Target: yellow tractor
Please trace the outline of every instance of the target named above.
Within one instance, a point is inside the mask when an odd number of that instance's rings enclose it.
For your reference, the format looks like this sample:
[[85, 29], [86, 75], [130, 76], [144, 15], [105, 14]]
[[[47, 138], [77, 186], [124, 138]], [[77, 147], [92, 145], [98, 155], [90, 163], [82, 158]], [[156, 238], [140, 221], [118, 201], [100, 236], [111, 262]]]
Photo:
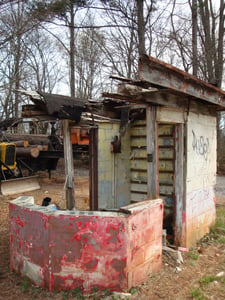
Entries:
[[34, 190], [40, 188], [37, 178], [37, 176], [32, 176], [33, 172], [31, 168], [22, 161], [16, 158], [16, 146], [14, 143], [0, 142], [0, 169], [1, 191], [2, 195], [11, 195], [23, 192]]

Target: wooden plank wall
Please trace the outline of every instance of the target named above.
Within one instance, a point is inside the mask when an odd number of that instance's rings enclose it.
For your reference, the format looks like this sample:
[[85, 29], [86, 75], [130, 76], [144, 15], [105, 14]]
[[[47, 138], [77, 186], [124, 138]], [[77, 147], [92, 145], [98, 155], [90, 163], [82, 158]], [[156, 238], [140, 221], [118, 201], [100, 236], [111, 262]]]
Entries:
[[147, 199], [147, 161], [146, 138], [146, 120], [137, 120], [132, 124], [131, 131], [131, 157], [130, 161], [131, 181], [131, 202], [141, 201]]
[[165, 211], [164, 220], [164, 228], [167, 228], [169, 233], [172, 234], [173, 232], [174, 210], [174, 185], [175, 163], [175, 125], [171, 124], [158, 124], [158, 134], [159, 168], [159, 190], [160, 198], [164, 200], [164, 213]]

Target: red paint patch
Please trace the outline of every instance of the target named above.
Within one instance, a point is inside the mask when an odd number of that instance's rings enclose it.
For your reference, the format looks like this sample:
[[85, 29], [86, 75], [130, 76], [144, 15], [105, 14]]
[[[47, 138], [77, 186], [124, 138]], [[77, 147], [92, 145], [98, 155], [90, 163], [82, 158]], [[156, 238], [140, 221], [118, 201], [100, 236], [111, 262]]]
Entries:
[[18, 216], [15, 221], [17, 225], [22, 226], [20, 227], [25, 227], [23, 226], [27, 223], [23, 220], [21, 220], [19, 216]]

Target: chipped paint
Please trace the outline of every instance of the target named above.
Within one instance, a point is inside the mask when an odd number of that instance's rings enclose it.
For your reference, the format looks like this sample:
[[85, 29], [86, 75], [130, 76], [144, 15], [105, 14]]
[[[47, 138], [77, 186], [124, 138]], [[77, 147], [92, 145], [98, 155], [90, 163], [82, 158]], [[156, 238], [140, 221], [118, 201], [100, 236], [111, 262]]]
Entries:
[[[93, 288], [102, 289], [108, 289], [112, 291], [121, 291], [128, 290], [138, 283], [146, 281], [150, 273], [157, 271], [161, 265], [162, 253], [162, 216], [163, 212], [161, 200], [151, 200], [122, 208], [127, 213], [103, 212], [89, 212], [81, 215], [76, 211], [73, 216], [65, 211], [59, 215], [55, 211], [48, 215], [45, 209], [30, 209], [23, 205], [16, 204], [11, 205], [10, 216], [10, 261], [11, 269], [29, 277], [35, 283], [50, 290], [62, 290], [78, 288], [86, 293], [90, 293]], [[140, 278], [139, 273], [143, 266], [144, 271]], [[132, 225], [135, 225], [135, 230], [132, 230]], [[21, 222], [25, 226], [21, 228]]]

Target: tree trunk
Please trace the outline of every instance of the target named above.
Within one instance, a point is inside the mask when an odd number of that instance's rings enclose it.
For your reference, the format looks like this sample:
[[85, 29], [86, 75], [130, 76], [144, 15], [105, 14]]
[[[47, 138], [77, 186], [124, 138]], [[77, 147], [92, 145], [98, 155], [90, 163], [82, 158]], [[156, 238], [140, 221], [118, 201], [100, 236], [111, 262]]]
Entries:
[[138, 26], [138, 35], [139, 43], [138, 45], [139, 57], [145, 54], [145, 30], [144, 19], [143, 4], [143, 0], [137, 0], [137, 8]]
[[16, 49], [15, 58], [15, 68], [14, 72], [15, 82], [15, 98], [14, 111], [14, 115], [15, 117], [19, 117], [19, 93], [18, 91], [20, 87], [20, 80], [21, 80], [20, 76], [20, 72], [21, 48], [21, 23], [20, 25], [21, 19], [20, 21], [21, 15], [21, 5], [22, 4], [18, 3], [18, 15], [17, 13], [18, 22], [16, 31], [15, 42]]
[[28, 141], [30, 145], [49, 145], [50, 143], [50, 141], [47, 135], [25, 134], [6, 134], [5, 137], [6, 137], [8, 141], [12, 142], [17, 141]]
[[37, 158], [39, 155], [40, 151], [38, 147], [39, 146], [34, 146], [32, 147], [25, 147], [27, 148], [20, 147], [16, 148], [16, 156], [19, 157], [26, 157], [30, 156], [34, 158]]
[[74, 10], [74, 6], [71, 2], [70, 7], [70, 21], [69, 25], [70, 35], [70, 89], [71, 97], [75, 97], [75, 45], [74, 26], [74, 16], [75, 18]]
[[195, 76], [197, 76], [198, 68], [198, 61], [197, 44], [197, 6], [197, 0], [192, 0], [192, 56], [193, 74]]
[[217, 58], [215, 65], [215, 69], [216, 85], [220, 88], [222, 84], [223, 72], [223, 56], [224, 58], [223, 52], [224, 42], [225, 24], [224, 26], [225, 18], [224, 12], [225, 8], [225, 5], [224, 0], [220, 0], [220, 7], [219, 22], [219, 26], [218, 45], [218, 50], [217, 48], [218, 55], [216, 56]]
[[[69, 124], [69, 120], [63, 120], [63, 130], [64, 158], [65, 162], [66, 184], [66, 205], [67, 209], [72, 210], [75, 206], [75, 199], [74, 178], [74, 174], [73, 155], [71, 139]], [[74, 9], [74, 5], [71, 0], [69, 8], [70, 8], [70, 66], [70, 89], [71, 97], [75, 97], [75, 39], [74, 20], [75, 16]]]

